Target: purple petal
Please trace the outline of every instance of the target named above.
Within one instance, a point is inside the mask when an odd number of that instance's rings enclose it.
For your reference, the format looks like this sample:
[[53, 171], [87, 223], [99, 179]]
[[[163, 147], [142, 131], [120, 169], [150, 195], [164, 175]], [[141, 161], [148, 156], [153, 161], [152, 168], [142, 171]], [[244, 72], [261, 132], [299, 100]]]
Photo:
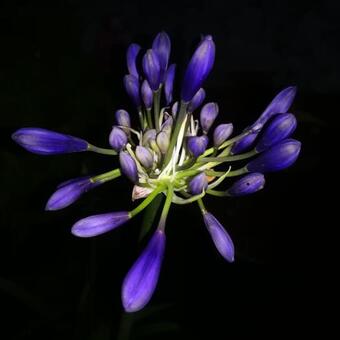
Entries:
[[244, 151], [248, 151], [253, 145], [258, 135], [258, 132], [254, 133], [252, 133], [245, 136], [236, 142], [234, 144], [231, 150], [231, 154], [238, 154]]
[[208, 183], [207, 176], [202, 172], [191, 179], [188, 185], [189, 190], [191, 194], [196, 195], [198, 195], [202, 193], [208, 187]]
[[222, 144], [229, 138], [233, 131], [233, 124], [229, 123], [230, 124], [221, 124], [216, 127], [213, 134], [214, 145], [215, 147], [219, 147]]
[[153, 165], [153, 154], [148, 148], [141, 146], [137, 146], [136, 149], [136, 156], [140, 163], [147, 169], [151, 168]]
[[157, 91], [160, 85], [160, 65], [159, 60], [157, 55], [153, 50], [149, 49], [144, 56], [142, 62], [143, 70], [147, 80], [150, 86], [153, 91]]
[[200, 115], [200, 123], [202, 128], [205, 133], [207, 133], [214, 122], [218, 114], [219, 110], [218, 105], [215, 103], [206, 103], [201, 110]]
[[142, 99], [146, 108], [149, 109], [152, 107], [153, 101], [153, 93], [147, 80], [144, 80], [142, 84], [141, 91]]
[[127, 66], [130, 74], [136, 77], [137, 79], [139, 76], [139, 74], [137, 70], [136, 64], [136, 60], [139, 52], [141, 48], [138, 44], [134, 44], [134, 43], [130, 45], [127, 50]]
[[205, 99], [206, 95], [205, 90], [202, 88], [200, 88], [194, 96], [190, 102], [188, 106], [188, 112], [193, 112], [202, 104]]
[[126, 134], [121, 128], [113, 126], [112, 130], [109, 137], [109, 142], [111, 146], [115, 151], [119, 152], [127, 143], [128, 139]]
[[172, 98], [174, 79], [175, 75], [176, 65], [174, 64], [172, 64], [168, 69], [165, 76], [164, 92], [165, 92], [166, 105], [168, 105], [172, 102]]
[[152, 50], [156, 53], [159, 60], [159, 62], [161, 70], [161, 81], [163, 81], [164, 73], [167, 68], [170, 55], [171, 47], [171, 42], [169, 36], [164, 32], [160, 32], [156, 37], [153, 42], [152, 46]]
[[128, 112], [122, 109], [116, 111], [115, 116], [117, 124], [118, 125], [131, 128], [131, 123], [130, 116]]
[[139, 82], [138, 78], [133, 75], [126, 75], [123, 80], [126, 91], [136, 107], [140, 107], [141, 106], [141, 102], [139, 90]]
[[205, 152], [206, 149], [208, 144], [208, 137], [204, 135], [200, 136], [192, 136], [188, 137], [187, 141], [187, 145], [189, 152], [190, 152], [194, 155], [193, 156], [197, 158], [198, 157]]
[[260, 173], [250, 173], [235, 182], [227, 191], [230, 196], [242, 196], [246, 195], [251, 194], [260, 190], [264, 187], [265, 181], [264, 175]]
[[129, 178], [132, 182], [136, 183], [138, 180], [138, 176], [137, 167], [135, 161], [127, 152], [123, 151], [122, 150], [119, 154], [119, 158], [121, 169], [123, 174]]

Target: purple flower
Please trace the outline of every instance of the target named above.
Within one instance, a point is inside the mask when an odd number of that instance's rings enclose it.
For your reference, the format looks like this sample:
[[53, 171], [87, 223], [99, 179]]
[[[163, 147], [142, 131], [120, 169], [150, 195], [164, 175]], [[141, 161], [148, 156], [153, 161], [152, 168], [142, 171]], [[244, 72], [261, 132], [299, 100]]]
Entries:
[[130, 45], [127, 50], [127, 66], [130, 74], [134, 76], [138, 79], [139, 75], [138, 70], [137, 72], [136, 61], [137, 57], [141, 48], [138, 44], [134, 44], [134, 43]]
[[172, 98], [174, 79], [175, 75], [176, 65], [172, 63], [166, 72], [165, 77], [164, 89], [166, 102], [166, 105], [168, 105], [172, 102]]
[[260, 173], [250, 173], [235, 182], [227, 191], [230, 196], [242, 196], [250, 194], [260, 190], [264, 187], [265, 181], [264, 175]]
[[142, 62], [143, 69], [146, 79], [147, 79], [150, 86], [153, 91], [157, 91], [159, 88], [161, 80], [160, 77], [160, 65], [158, 57], [156, 53], [151, 49], [149, 49], [144, 56]]
[[200, 115], [200, 120], [201, 126], [204, 132], [207, 133], [214, 122], [218, 114], [219, 110], [218, 105], [215, 103], [206, 103], [201, 110]]
[[245, 151], [249, 150], [252, 145], [253, 147], [253, 144], [258, 135], [258, 132], [254, 133], [253, 133], [246, 135], [236, 142], [234, 144], [231, 150], [231, 154], [238, 154], [244, 151]]
[[127, 144], [128, 139], [126, 134], [121, 128], [114, 126], [112, 129], [112, 130], [109, 137], [109, 142], [113, 149], [118, 152]]
[[229, 262], [234, 262], [234, 246], [232, 241], [228, 233], [216, 218], [212, 214], [208, 212], [204, 212], [203, 215], [204, 221], [207, 228], [217, 249], [222, 256]]
[[165, 249], [166, 238], [164, 232], [161, 230], [157, 230], [154, 234], [146, 248], [134, 264], [126, 276], [122, 286], [122, 302], [126, 312], [135, 312], [143, 308], [148, 303], [152, 296], [157, 285]]
[[211, 36], [206, 36], [200, 43], [193, 55], [186, 70], [183, 82], [181, 95], [183, 102], [190, 102], [199, 89], [201, 88], [203, 83], [209, 74], [211, 70], [214, 63], [215, 55], [215, 45]]
[[128, 212], [122, 211], [124, 212], [116, 212], [96, 215], [90, 216], [80, 220], [74, 224], [71, 231], [73, 235], [80, 237], [91, 237], [99, 235], [107, 232], [118, 227], [126, 222], [131, 218]]
[[301, 147], [301, 143], [299, 141], [292, 139], [286, 139], [270, 148], [270, 149], [261, 154], [255, 159], [249, 162], [246, 167], [250, 172], [272, 172], [281, 170], [286, 168], [292, 165], [296, 160], [300, 152]]
[[152, 46], [152, 50], [156, 53], [159, 61], [161, 72], [161, 81], [163, 81], [164, 75], [165, 72], [167, 68], [170, 55], [171, 47], [171, 42], [169, 36], [164, 32], [159, 32], [153, 42]]
[[139, 88], [139, 81], [137, 77], [133, 75], [130, 74], [125, 76], [123, 82], [124, 80], [124, 84], [126, 91], [136, 107], [138, 108], [141, 106], [141, 102]]
[[296, 119], [294, 115], [289, 113], [284, 114], [279, 114], [275, 116], [260, 138], [256, 146], [256, 151], [261, 152], [266, 149], [286, 138], [290, 136], [294, 131], [296, 129], [297, 123]]
[[135, 161], [128, 153], [124, 151], [120, 151], [119, 156], [120, 166], [123, 174], [127, 177], [133, 182], [136, 183], [138, 180], [138, 176], [137, 167]]
[[141, 91], [142, 99], [146, 108], [149, 109], [152, 107], [153, 101], [153, 93], [147, 80], [144, 80], [142, 84]]
[[152, 168], [153, 164], [153, 155], [151, 151], [147, 148], [142, 146], [137, 146], [136, 149], [136, 156], [139, 161], [143, 166], [144, 168], [148, 169]]
[[67, 153], [80, 152], [88, 150], [89, 144], [85, 140], [75, 137], [69, 135], [63, 134], [48, 130], [39, 128], [23, 128], [18, 130], [12, 134], [12, 139], [17, 143], [28, 151], [36, 154], [45, 155], [50, 155]]
[[[129, 113], [126, 111], [121, 109], [116, 111], [115, 116], [117, 124], [118, 125], [130, 128], [131, 127], [131, 123]], [[128, 129], [127, 131], [129, 131]]]
[[216, 127], [213, 134], [214, 145], [215, 147], [219, 147], [222, 144], [229, 138], [233, 131], [233, 124], [229, 123], [231, 124], [221, 124]]
[[204, 172], [202, 172], [191, 179], [188, 185], [189, 190], [191, 194], [195, 195], [199, 195], [200, 194], [205, 190], [207, 189], [208, 183], [207, 177]]
[[192, 136], [188, 137], [187, 142], [187, 146], [190, 153], [192, 153], [193, 156], [197, 158], [198, 157], [205, 152], [206, 149], [208, 144], [208, 137], [204, 135], [200, 136]]
[[205, 90], [202, 88], [200, 88], [196, 93], [190, 102], [188, 106], [188, 112], [193, 112], [202, 104], [205, 99], [206, 95]]

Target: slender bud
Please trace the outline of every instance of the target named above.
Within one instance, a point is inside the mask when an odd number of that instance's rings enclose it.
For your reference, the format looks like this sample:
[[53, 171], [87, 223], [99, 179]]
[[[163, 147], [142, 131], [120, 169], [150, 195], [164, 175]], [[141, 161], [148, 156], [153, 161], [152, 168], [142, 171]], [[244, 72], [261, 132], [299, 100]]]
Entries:
[[134, 264], [126, 276], [122, 286], [122, 302], [126, 312], [135, 312], [143, 308], [148, 303], [152, 296], [156, 287], [158, 280], [163, 259], [166, 241], [165, 233], [161, 230], [157, 230], [154, 234], [149, 243], [141, 255]]
[[128, 139], [126, 134], [121, 128], [114, 126], [112, 129], [112, 130], [109, 137], [109, 142], [111, 146], [114, 150], [118, 152], [122, 150], [122, 149], [127, 143]]
[[134, 183], [138, 181], [138, 176], [137, 167], [135, 161], [127, 152], [121, 151], [119, 154], [119, 159], [122, 172]]
[[231, 238], [227, 232], [221, 224], [212, 214], [208, 212], [204, 212], [203, 215], [204, 221], [207, 228], [217, 249], [222, 256], [229, 262], [234, 262], [234, 246]]
[[259, 152], [261, 152], [276, 144], [282, 140], [290, 136], [294, 131], [296, 129], [297, 123], [296, 119], [294, 115], [289, 113], [287, 114], [279, 114], [275, 116], [260, 138], [255, 149]]
[[170, 55], [171, 47], [171, 42], [169, 36], [164, 32], [159, 32], [153, 42], [152, 46], [152, 50], [156, 53], [159, 60], [160, 67], [161, 71], [161, 82], [163, 82], [164, 75], [167, 68]]
[[242, 196], [246, 195], [251, 194], [260, 190], [263, 189], [265, 183], [265, 179], [263, 174], [259, 173], [250, 173], [235, 182], [227, 191], [230, 196]]
[[187, 146], [190, 153], [196, 158], [198, 157], [205, 152], [206, 149], [208, 144], [208, 137], [204, 135], [200, 136], [192, 136], [188, 137], [187, 142]]
[[191, 194], [195, 195], [199, 195], [200, 194], [207, 189], [208, 183], [207, 177], [204, 172], [202, 172], [191, 179], [188, 185], [189, 190]]
[[142, 146], [137, 146], [136, 149], [136, 156], [139, 161], [143, 166], [144, 168], [149, 169], [153, 166], [153, 155], [151, 151], [149, 149]]
[[116, 212], [96, 215], [90, 216], [80, 220], [74, 224], [71, 230], [72, 234], [79, 237], [91, 237], [99, 235], [105, 233], [118, 227], [128, 221], [130, 217], [128, 212], [122, 211], [124, 212]]
[[251, 133], [247, 135], [246, 135], [236, 142], [234, 144], [231, 150], [231, 154], [238, 154], [244, 151], [248, 151], [254, 144], [254, 142], [258, 135], [258, 132], [254, 133]]
[[175, 64], [170, 65], [170, 66], [166, 72], [165, 77], [164, 89], [166, 102], [166, 105], [168, 105], [172, 102], [173, 94], [173, 89], [174, 81], [176, 66]]
[[99, 181], [97, 182], [92, 182], [90, 176], [85, 177], [77, 178], [65, 182], [60, 184], [57, 189], [52, 195], [49, 199], [46, 205], [45, 210], [51, 211], [56, 210], [62, 209], [70, 205], [80, 198], [81, 195], [87, 191], [103, 183]]
[[153, 93], [147, 80], [144, 80], [142, 84], [141, 91], [142, 99], [146, 108], [149, 109], [152, 107], [153, 101]]
[[299, 141], [292, 139], [286, 139], [270, 148], [270, 149], [261, 154], [255, 159], [249, 162], [246, 167], [248, 171], [253, 172], [263, 172], [261, 173], [278, 171], [286, 168], [292, 165], [296, 160], [299, 154], [301, 148], [301, 144]]
[[219, 147], [222, 144], [229, 138], [233, 131], [233, 124], [229, 123], [230, 124], [221, 124], [216, 127], [213, 134], [214, 145], [215, 147]]
[[142, 141], [143, 146], [148, 146], [152, 140], [156, 140], [156, 137], [157, 133], [155, 129], [149, 129], [143, 134]]
[[88, 150], [89, 144], [85, 140], [75, 137], [69, 135], [63, 134], [48, 130], [39, 128], [21, 128], [12, 134], [12, 139], [17, 143], [28, 151], [36, 154], [45, 155], [50, 155], [67, 153], [80, 152]]
[[184, 102], [190, 102], [199, 89], [201, 88], [203, 83], [209, 74], [211, 70], [214, 63], [215, 55], [215, 45], [211, 36], [206, 36], [200, 43], [193, 55], [186, 70], [183, 82], [182, 88], [181, 97]]
[[138, 78], [133, 75], [126, 75], [124, 78], [124, 84], [126, 91], [136, 107], [138, 108], [141, 106], [141, 102], [139, 90], [139, 82]]
[[161, 130], [168, 133], [169, 134], [170, 134], [172, 129], [173, 123], [173, 119], [170, 115], [163, 123], [161, 127]]
[[176, 101], [172, 106], [171, 111], [173, 118], [176, 118], [178, 111], [178, 107], [179, 109], [178, 105], [178, 101]]
[[218, 105], [215, 103], [206, 103], [201, 110], [200, 115], [200, 120], [201, 126], [205, 134], [206, 133], [207, 133], [214, 122], [218, 114], [219, 110]]
[[[131, 122], [130, 117], [128, 112], [122, 109], [116, 111], [115, 116], [117, 124], [121, 126], [130, 128], [131, 126]], [[128, 129], [127, 131], [129, 131]]]
[[194, 112], [203, 102], [205, 100], [206, 94], [205, 90], [202, 88], [200, 88], [196, 93], [190, 102], [188, 106], [188, 112]]
[[160, 64], [157, 55], [153, 50], [149, 49], [146, 53], [143, 58], [142, 64], [144, 73], [152, 90], [157, 91], [160, 85]]
[[157, 144], [162, 154], [164, 154], [167, 152], [169, 145], [170, 141], [170, 137], [169, 134], [164, 131], [162, 131], [158, 133], [156, 139]]
[[134, 44], [134, 43], [130, 45], [127, 50], [127, 65], [129, 73], [137, 78], [139, 78], [139, 74], [137, 70], [136, 64], [136, 60], [138, 55], [141, 48], [138, 44]]

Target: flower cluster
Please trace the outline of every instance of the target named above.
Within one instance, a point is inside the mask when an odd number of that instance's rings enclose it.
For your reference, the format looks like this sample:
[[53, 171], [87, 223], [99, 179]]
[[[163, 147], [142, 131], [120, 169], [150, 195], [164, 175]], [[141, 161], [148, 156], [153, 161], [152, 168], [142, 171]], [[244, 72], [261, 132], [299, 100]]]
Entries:
[[[16, 142], [30, 152], [45, 155], [87, 151], [119, 156], [120, 168], [98, 175], [72, 179], [59, 185], [47, 203], [46, 210], [56, 210], [64, 208], [76, 201], [81, 195], [99, 185], [123, 175], [133, 183], [132, 199], [144, 199], [138, 206], [129, 211], [110, 212], [84, 218], [73, 224], [72, 233], [80, 237], [93, 237], [114, 229], [125, 223], [143, 210], [159, 195], [166, 196], [158, 225], [146, 248], [127, 274], [122, 286], [122, 303], [127, 312], [138, 311], [149, 302], [157, 284], [166, 244], [165, 228], [167, 216], [172, 203], [182, 205], [197, 202], [203, 217], [204, 223], [219, 253], [229, 262], [234, 262], [234, 246], [230, 236], [218, 220], [206, 208], [202, 200], [205, 195], [236, 197], [251, 194], [263, 188], [265, 183], [264, 173], [285, 169], [294, 163], [299, 154], [301, 145], [299, 141], [290, 138], [297, 125], [294, 115], [288, 112], [296, 93], [296, 87], [288, 87], [279, 93], [255, 122], [238, 135], [232, 137], [233, 126], [229, 121], [213, 128], [214, 122], [219, 113], [219, 106], [214, 102], [204, 103], [206, 94], [202, 86], [214, 65], [215, 45], [212, 37], [208, 35], [202, 38], [191, 58], [185, 72], [178, 101], [172, 100], [176, 66], [169, 63], [171, 44], [169, 37], [164, 31], [155, 36], [151, 49], [144, 52], [140, 68], [137, 61], [142, 52], [140, 45], [131, 44], [127, 51], [127, 65], [128, 73], [124, 78], [124, 86], [138, 113], [139, 123], [138, 129], [132, 127], [129, 113], [122, 109], [115, 112], [116, 123], [107, 139], [111, 147], [107, 149], [94, 146], [83, 139], [39, 128], [21, 128], [11, 136]], [[222, 190], [216, 190], [226, 179], [242, 176]]]

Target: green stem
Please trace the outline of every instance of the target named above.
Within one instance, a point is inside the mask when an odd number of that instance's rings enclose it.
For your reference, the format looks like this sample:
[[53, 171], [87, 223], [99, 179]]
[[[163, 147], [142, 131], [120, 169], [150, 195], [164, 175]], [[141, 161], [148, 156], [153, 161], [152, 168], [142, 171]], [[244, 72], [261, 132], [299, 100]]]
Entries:
[[97, 147], [93, 145], [89, 144], [87, 152], [88, 151], [89, 151], [101, 154], [108, 155], [117, 155], [117, 152], [115, 150], [103, 148]]
[[173, 192], [173, 184], [169, 184], [167, 192], [166, 200], [165, 201], [161, 215], [160, 220], [158, 227], [158, 229], [164, 231], [166, 223], [167, 216], [172, 202]]
[[[232, 171], [229, 172], [227, 177], [233, 177], [241, 175], [247, 173], [248, 171], [246, 167], [245, 167]], [[225, 171], [220, 171], [209, 170], [205, 171], [205, 173], [210, 176], [221, 176], [225, 175]]]
[[215, 196], [222, 197], [229, 196], [228, 192], [226, 191], [222, 191], [212, 190], [208, 189], [207, 192], [209, 194]]
[[160, 97], [161, 89], [158, 89], [158, 90], [154, 92], [154, 98], [153, 102], [154, 106], [154, 111], [155, 127], [157, 132], [159, 132], [160, 128], [159, 116], [160, 108]]
[[230, 162], [237, 161], [249, 158], [257, 154], [257, 152], [255, 149], [243, 154], [230, 156], [224, 157], [208, 157], [202, 158], [198, 161], [203, 163], [214, 162], [222, 163], [225, 162]]
[[203, 215], [204, 214], [205, 214], [207, 210], [206, 209], [202, 199], [198, 199], [197, 202], [200, 209]]
[[138, 114], [140, 122], [141, 129], [144, 130], [144, 118], [143, 114], [140, 107], [139, 109], [138, 107]]
[[106, 182], [110, 180], [114, 179], [120, 176], [121, 174], [121, 172], [119, 168], [118, 168], [111, 171], [101, 174], [97, 176], [92, 177], [91, 180], [93, 182], [101, 181], [102, 182]]
[[153, 123], [151, 113], [151, 108], [147, 108], [147, 117], [148, 127], [149, 129], [153, 129]]

